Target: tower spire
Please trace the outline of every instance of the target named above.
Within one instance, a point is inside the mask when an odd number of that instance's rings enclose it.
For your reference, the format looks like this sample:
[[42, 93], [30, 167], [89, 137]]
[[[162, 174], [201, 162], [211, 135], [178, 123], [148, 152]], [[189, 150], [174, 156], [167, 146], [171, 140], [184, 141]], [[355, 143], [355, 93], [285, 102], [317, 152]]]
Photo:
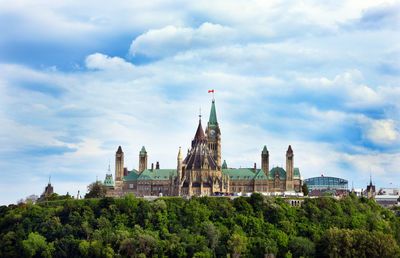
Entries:
[[200, 118], [199, 123], [194, 139], [197, 140], [204, 140], [205, 138], [204, 132], [201, 124], [201, 120]]
[[209, 120], [209, 126], [217, 126], [217, 116], [216, 114], [215, 101], [213, 97], [211, 108]]

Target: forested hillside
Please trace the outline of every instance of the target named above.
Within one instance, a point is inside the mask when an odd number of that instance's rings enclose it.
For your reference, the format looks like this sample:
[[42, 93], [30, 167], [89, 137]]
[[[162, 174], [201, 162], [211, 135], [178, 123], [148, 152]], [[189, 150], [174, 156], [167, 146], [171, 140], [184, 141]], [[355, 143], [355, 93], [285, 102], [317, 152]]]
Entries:
[[301, 207], [292, 207], [280, 198], [265, 197], [259, 194], [254, 194], [250, 197], [242, 197], [232, 200], [225, 198], [195, 197], [189, 200], [178, 198], [161, 198], [151, 202], [129, 196], [122, 199], [93, 199], [46, 202], [35, 205], [0, 206], [0, 257], [184, 257], [264, 257], [264, 254], [274, 254], [279, 257], [399, 257], [400, 225], [399, 217], [392, 212], [377, 205], [373, 200], [361, 199], [351, 196], [338, 201], [331, 198], [306, 199]]

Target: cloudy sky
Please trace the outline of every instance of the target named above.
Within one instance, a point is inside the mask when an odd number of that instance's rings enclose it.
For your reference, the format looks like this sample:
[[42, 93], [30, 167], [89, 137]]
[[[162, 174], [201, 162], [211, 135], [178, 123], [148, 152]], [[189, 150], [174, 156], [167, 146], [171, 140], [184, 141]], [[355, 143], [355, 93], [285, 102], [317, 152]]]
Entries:
[[109, 162], [114, 166], [114, 153], [120, 144], [125, 152], [125, 164], [129, 169], [138, 168], [138, 153], [144, 144], [149, 154], [149, 163], [159, 161], [162, 168], [175, 168], [178, 147], [188, 148], [197, 126], [199, 107], [202, 111], [204, 125], [208, 119], [211, 97], [206, 90], [215, 89], [216, 109], [222, 133], [222, 155], [230, 167], [252, 167], [254, 163], [260, 164], [260, 153], [264, 144], [269, 148], [271, 165], [284, 166], [287, 147], [291, 143], [295, 156], [295, 166], [300, 168], [303, 178], [326, 175], [346, 178], [358, 188], [365, 188], [371, 174], [378, 187], [400, 186], [400, 1], [353, 0], [339, 1], [150, 1], [52, 1], [5, 0], [0, 3], [0, 205], [12, 203], [31, 194], [41, 195], [50, 175], [56, 192], [60, 194], [86, 192], [86, 186], [97, 178], [104, 179]]

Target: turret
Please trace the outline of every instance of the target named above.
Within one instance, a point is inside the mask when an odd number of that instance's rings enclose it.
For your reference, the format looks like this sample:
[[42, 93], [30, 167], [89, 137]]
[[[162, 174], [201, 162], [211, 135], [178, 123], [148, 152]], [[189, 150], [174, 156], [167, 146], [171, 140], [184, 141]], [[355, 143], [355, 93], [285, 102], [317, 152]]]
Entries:
[[268, 178], [269, 174], [269, 153], [265, 144], [264, 147], [261, 153], [261, 159], [262, 169], [267, 176]]
[[228, 169], [227, 164], [225, 159], [222, 165], [222, 169], [227, 169], [227, 167]]
[[293, 151], [291, 147], [291, 145], [290, 144], [286, 153], [286, 189], [287, 191], [294, 190], [293, 178], [294, 170], [294, 156]]
[[140, 152], [139, 153], [139, 173], [140, 173], [147, 169], [147, 152], [144, 146], [142, 146], [142, 148]]
[[[171, 184], [171, 188], [174, 187], [176, 192], [174, 193], [178, 196], [181, 196], [181, 187], [183, 182], [181, 181], [182, 179], [182, 173], [183, 175], [182, 166], [182, 160], [181, 147], [179, 147], [179, 150], [177, 158], [177, 174], [176, 183], [173, 187]], [[172, 182], [172, 179], [171, 180]]]
[[215, 100], [213, 98], [210, 113], [209, 121], [208, 122], [206, 131], [208, 143], [208, 147], [211, 152], [214, 159], [217, 163], [220, 168], [221, 166], [221, 133], [217, 119], [215, 104]]
[[177, 172], [180, 173], [182, 169], [182, 160], [181, 147], [179, 147], [179, 150], [177, 160]]
[[121, 181], [123, 180], [124, 168], [124, 153], [122, 150], [121, 146], [119, 146], [115, 156], [115, 181]]

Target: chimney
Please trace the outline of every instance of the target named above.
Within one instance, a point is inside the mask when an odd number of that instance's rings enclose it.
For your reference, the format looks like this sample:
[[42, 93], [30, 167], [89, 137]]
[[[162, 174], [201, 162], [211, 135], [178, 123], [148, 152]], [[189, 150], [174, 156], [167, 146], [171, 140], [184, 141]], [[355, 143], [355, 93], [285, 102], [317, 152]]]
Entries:
[[159, 161], [157, 161], [156, 164], [156, 168], [157, 170], [160, 169]]
[[258, 172], [257, 171], [256, 163], [254, 163], [254, 173]]
[[151, 166], [151, 171], [155, 170], [154, 169], [154, 163], [152, 163]]

